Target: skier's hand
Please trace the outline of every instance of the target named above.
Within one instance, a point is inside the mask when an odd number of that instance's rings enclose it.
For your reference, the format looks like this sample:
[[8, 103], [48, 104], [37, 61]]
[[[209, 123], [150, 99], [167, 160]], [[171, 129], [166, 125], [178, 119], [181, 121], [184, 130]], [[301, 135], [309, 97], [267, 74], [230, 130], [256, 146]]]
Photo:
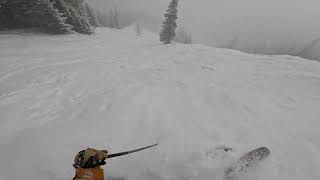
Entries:
[[105, 160], [103, 160], [99, 162], [99, 166], [101, 166], [106, 165], [106, 164]]

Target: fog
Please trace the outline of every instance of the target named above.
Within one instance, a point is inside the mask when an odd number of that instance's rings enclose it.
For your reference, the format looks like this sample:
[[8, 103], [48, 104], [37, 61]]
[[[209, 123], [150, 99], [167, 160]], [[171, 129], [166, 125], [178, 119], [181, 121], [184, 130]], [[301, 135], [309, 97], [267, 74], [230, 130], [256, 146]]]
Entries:
[[[319, 9], [320, 5], [320, 0], [179, 0], [179, 17], [178, 26], [193, 34], [193, 43], [198, 43], [205, 44], [217, 47], [231, 48], [240, 50], [251, 53], [266, 54], [287, 54], [298, 55], [304, 52], [309, 51], [313, 53], [318, 50], [312, 50], [318, 45], [318, 41], [312, 45], [310, 43], [320, 37], [320, 13]], [[166, 10], [169, 0], [91, 0], [96, 7], [106, 10], [115, 6], [120, 9], [122, 13], [138, 13], [137, 18], [145, 27], [155, 32], [159, 32], [161, 25], [162, 15]], [[305, 49], [306, 46], [311, 49]]]

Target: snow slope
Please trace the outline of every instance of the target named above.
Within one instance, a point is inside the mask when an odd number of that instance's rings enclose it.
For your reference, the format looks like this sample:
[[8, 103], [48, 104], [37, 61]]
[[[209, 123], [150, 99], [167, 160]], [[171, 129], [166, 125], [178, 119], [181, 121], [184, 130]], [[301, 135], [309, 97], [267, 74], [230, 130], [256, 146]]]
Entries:
[[[238, 179], [249, 180], [316, 180], [320, 178], [320, 135], [319, 131], [320, 81], [320, 63], [289, 56], [265, 56], [251, 55], [231, 50], [213, 48], [200, 45], [163, 45], [158, 42], [158, 37], [145, 31], [143, 37], [139, 39], [132, 30], [97, 29], [97, 33], [91, 36], [74, 34], [69, 36], [51, 36], [39, 34], [20, 33], [0, 34], [0, 180], [7, 180], [70, 180], [74, 174], [72, 165], [75, 154], [85, 147], [106, 148], [112, 153], [160, 142], [159, 146], [153, 149], [127, 156], [110, 160], [105, 168], [106, 177], [122, 177], [131, 180], [184, 180], [188, 179], [209, 180], [223, 180], [223, 170], [243, 154], [257, 147], [266, 146], [271, 149], [271, 156], [265, 161], [239, 175]], [[233, 152], [225, 152], [215, 149], [223, 144], [233, 148]]]

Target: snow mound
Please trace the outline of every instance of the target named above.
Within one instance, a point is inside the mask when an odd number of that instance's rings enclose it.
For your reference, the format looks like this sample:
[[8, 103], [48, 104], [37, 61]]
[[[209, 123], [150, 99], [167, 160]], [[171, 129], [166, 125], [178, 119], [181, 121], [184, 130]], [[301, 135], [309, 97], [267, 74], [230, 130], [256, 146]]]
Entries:
[[[242, 174], [237, 178], [248, 180], [317, 180], [320, 176], [320, 140], [319, 136], [320, 98], [320, 63], [289, 56], [265, 56], [251, 55], [231, 50], [213, 48], [200, 45], [185, 45], [179, 44], [165, 45], [158, 43], [158, 37], [144, 30], [141, 38], [136, 36], [133, 29], [115, 30], [99, 28], [93, 36], [75, 34], [68, 36], [53, 36], [37, 34], [0, 34], [0, 175], [0, 180], [25, 179], [70, 180], [74, 174], [72, 165], [74, 154], [87, 147], [106, 148], [113, 153], [159, 142], [159, 147], [142, 152], [110, 160], [105, 169], [106, 177], [113, 179], [148, 180], [223, 179], [224, 170], [245, 153], [261, 146], [267, 146], [271, 151], [270, 157], [262, 163]], [[225, 152], [218, 147], [224, 146], [233, 147], [233, 151]]]

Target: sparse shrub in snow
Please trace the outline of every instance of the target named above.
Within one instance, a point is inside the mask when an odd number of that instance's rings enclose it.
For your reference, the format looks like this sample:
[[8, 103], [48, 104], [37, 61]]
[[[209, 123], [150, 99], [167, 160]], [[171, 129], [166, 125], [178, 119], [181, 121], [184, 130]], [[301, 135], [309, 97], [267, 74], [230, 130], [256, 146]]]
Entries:
[[142, 31], [140, 23], [137, 22], [136, 25], [135, 30], [138, 37], [141, 37], [142, 35]]
[[165, 44], [169, 44], [174, 38], [176, 36], [175, 31], [177, 27], [177, 25], [176, 21], [178, 17], [177, 16], [177, 12], [178, 0], [172, 0], [169, 5], [168, 9], [164, 15], [165, 17], [165, 19], [162, 26], [162, 29], [160, 33], [160, 42], [162, 42]]
[[177, 42], [185, 44], [192, 44], [192, 37], [191, 33], [186, 32], [184, 29], [180, 29], [177, 33], [175, 39], [173, 39]]
[[318, 60], [319, 62], [320, 58], [320, 54], [318, 48], [319, 50], [320, 44], [320, 38], [316, 38], [312, 40], [303, 47], [301, 51], [296, 54], [296, 55], [304, 58]]
[[120, 25], [119, 21], [120, 11], [119, 9], [115, 7], [114, 9], [110, 11], [111, 25], [112, 28], [120, 29]]
[[239, 38], [236, 34], [232, 39], [225, 44], [224, 45], [220, 45], [217, 47], [231, 49], [236, 49], [237, 45], [239, 41]]
[[100, 27], [106, 27], [119, 29], [121, 28], [120, 23], [120, 10], [116, 8], [114, 8], [107, 13], [103, 12], [104, 11], [98, 10], [96, 12], [97, 16], [97, 20]]
[[98, 10], [96, 11], [97, 15], [97, 19], [99, 23], [99, 26], [103, 27], [107, 27], [108, 23], [109, 25], [108, 20], [108, 15], [100, 10]]

